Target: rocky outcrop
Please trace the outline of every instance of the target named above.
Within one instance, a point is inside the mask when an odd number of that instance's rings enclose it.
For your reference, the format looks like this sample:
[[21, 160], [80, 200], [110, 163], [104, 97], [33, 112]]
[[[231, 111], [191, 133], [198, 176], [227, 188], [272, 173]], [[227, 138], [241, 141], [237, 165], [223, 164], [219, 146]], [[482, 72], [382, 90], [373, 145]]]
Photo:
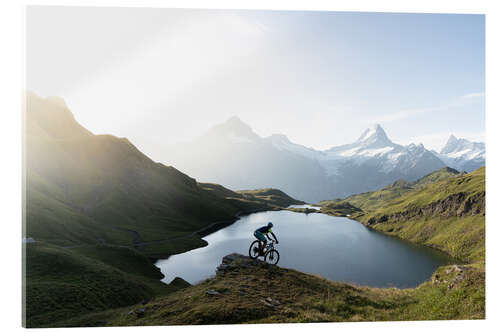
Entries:
[[370, 218], [367, 223], [371, 225], [379, 223], [383, 223], [389, 221], [404, 221], [416, 218], [425, 217], [433, 217], [437, 216], [448, 217], [461, 217], [471, 215], [485, 215], [485, 191], [471, 196], [465, 192], [460, 192], [449, 196], [444, 199], [438, 200], [421, 207], [408, 207], [407, 210], [388, 215], [375, 216]]
[[222, 262], [216, 269], [216, 275], [222, 275], [230, 271], [240, 268], [246, 268], [252, 266], [268, 266], [269, 264], [259, 259], [251, 259], [250, 257], [240, 254], [236, 253], [232, 253], [223, 257]]
[[175, 287], [179, 289], [187, 288], [187, 287], [191, 286], [191, 284], [183, 279], [179, 277], [176, 277], [168, 284]]
[[434, 273], [431, 280], [432, 284], [443, 284], [447, 286], [447, 289], [451, 289], [456, 288], [463, 282], [467, 279], [467, 272], [473, 270], [472, 266], [462, 265], [458, 265], [454, 264], [456, 265], [447, 266]]

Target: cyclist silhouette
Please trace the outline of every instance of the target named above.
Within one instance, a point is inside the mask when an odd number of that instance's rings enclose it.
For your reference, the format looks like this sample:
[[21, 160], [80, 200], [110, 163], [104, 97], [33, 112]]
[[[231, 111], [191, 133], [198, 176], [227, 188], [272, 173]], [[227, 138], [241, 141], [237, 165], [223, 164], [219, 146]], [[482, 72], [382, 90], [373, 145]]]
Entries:
[[279, 244], [279, 242], [277, 239], [276, 235], [272, 232], [271, 228], [272, 228], [274, 223], [270, 222], [265, 226], [263, 226], [254, 231], [254, 235], [259, 241], [259, 249], [260, 255], [262, 255], [267, 243], [267, 239], [271, 240], [272, 239], [268, 236], [269, 232], [273, 237], [277, 244]]

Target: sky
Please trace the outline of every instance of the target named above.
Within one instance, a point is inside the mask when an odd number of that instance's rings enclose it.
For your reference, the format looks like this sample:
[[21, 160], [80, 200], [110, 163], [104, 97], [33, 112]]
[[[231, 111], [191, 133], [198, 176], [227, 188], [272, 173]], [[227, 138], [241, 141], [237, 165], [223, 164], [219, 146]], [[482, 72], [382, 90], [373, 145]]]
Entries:
[[292, 142], [319, 149], [354, 142], [369, 125], [380, 124], [393, 142], [400, 144], [423, 143], [427, 148], [439, 150], [451, 134], [475, 141], [485, 141], [485, 39], [484, 15], [367, 13], [294, 11], [215, 10], [30, 6], [26, 9], [25, 88], [43, 96], [61, 96], [79, 122], [94, 133], [126, 137], [140, 149], [154, 159], [159, 156], [166, 145], [192, 140], [213, 126], [235, 115], [251, 126], [256, 133], [263, 137], [278, 133], [287, 135]]

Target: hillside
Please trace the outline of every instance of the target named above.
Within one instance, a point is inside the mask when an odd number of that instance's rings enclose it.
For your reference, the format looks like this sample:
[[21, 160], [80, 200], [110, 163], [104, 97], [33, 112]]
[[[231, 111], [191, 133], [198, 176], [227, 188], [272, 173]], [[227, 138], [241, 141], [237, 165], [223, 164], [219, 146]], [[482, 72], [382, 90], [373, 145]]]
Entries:
[[413, 289], [381, 288], [372, 288], [331, 281], [320, 277], [251, 260], [241, 255], [233, 254], [224, 258], [216, 276], [196, 285], [191, 286], [155, 300], [145, 305], [139, 304], [133, 306], [102, 312], [58, 322], [55, 326], [128, 326], [215, 324], [258, 323], [286, 323], [309, 322], [426, 320], [469, 319], [484, 319], [484, 270], [469, 266], [447, 266], [439, 268], [430, 280]]
[[[443, 169], [424, 177], [416, 182], [410, 183], [401, 181], [375, 192], [365, 193], [349, 197], [340, 202], [347, 202], [363, 211], [352, 212], [352, 217], [376, 230], [405, 239], [437, 248], [446, 252], [455, 257], [468, 262], [484, 262], [485, 250], [485, 168], [483, 167], [469, 174], [459, 173], [452, 169]], [[322, 212], [329, 213], [335, 216], [335, 211], [328, 209], [332, 202], [322, 202]]]
[[163, 275], [144, 255], [132, 249], [123, 247], [97, 246], [74, 249], [67, 249], [44, 243], [37, 242], [26, 245], [24, 258], [26, 263], [25, 270], [25, 291], [26, 307], [25, 311], [27, 327], [38, 327], [42, 325], [49, 325], [53, 322], [90, 312], [98, 311], [132, 304], [170, 293], [178, 289], [175, 285], [167, 285], [160, 282]]
[[[376, 230], [441, 249], [469, 264], [439, 268], [431, 280], [414, 289], [381, 289], [362, 287], [329, 281], [297, 271], [235, 261], [226, 272], [195, 286], [190, 286], [179, 277], [167, 285], [159, 282], [163, 276], [153, 264], [153, 260], [207, 245], [202, 236], [231, 223], [241, 214], [262, 210], [281, 209], [289, 205], [303, 203], [274, 188], [255, 190], [233, 191], [217, 184], [199, 182], [174, 168], [152, 161], [126, 139], [107, 135], [96, 135], [79, 125], [62, 100], [55, 98], [43, 99], [27, 93], [25, 142], [26, 168], [25, 192], [26, 198], [24, 233], [36, 241], [23, 244], [24, 267], [25, 325], [29, 327], [87, 325], [138, 325], [212, 323], [386, 320], [484, 318], [484, 167], [469, 174], [458, 174], [456, 170], [445, 168], [412, 182], [400, 180], [378, 191], [354, 195], [345, 199], [323, 202], [321, 212], [337, 215], [349, 215]], [[205, 291], [214, 289], [217, 293], [208, 296]]]
[[[31, 326], [70, 317], [77, 313], [84, 313], [133, 303], [139, 300], [174, 290], [163, 285], [159, 280], [164, 276], [152, 265], [151, 258], [166, 258], [170, 255], [207, 245], [201, 238], [204, 234], [235, 221], [239, 214], [260, 210], [278, 209], [297, 202], [279, 190], [270, 198], [249, 194], [240, 194], [216, 185], [201, 184], [173, 167], [152, 161], [126, 139], [107, 135], [95, 135], [80, 125], [60, 98], [42, 98], [27, 92], [25, 108], [26, 123], [25, 132], [25, 173], [26, 216], [23, 226], [24, 237], [35, 239], [35, 243], [23, 244], [23, 253], [26, 259], [26, 324]], [[60, 276], [55, 263], [64, 263], [65, 268], [60, 267]], [[131, 267], [141, 267], [132, 273]]]
[[360, 221], [375, 229], [415, 242], [431, 246], [442, 250], [458, 258], [471, 262], [479, 261], [484, 262], [485, 250], [485, 168], [483, 167], [471, 173], [431, 183], [388, 202], [359, 217]]
[[282, 191], [277, 189], [267, 188], [268, 189], [248, 190], [241, 190], [236, 192], [241, 194], [246, 198], [250, 198], [253, 200], [259, 200], [264, 203], [268, 203], [280, 207], [285, 207], [291, 205], [296, 205], [305, 204], [304, 201], [297, 200], [289, 196]]
[[[457, 176], [459, 173], [458, 171], [448, 167], [443, 168], [435, 171], [417, 180], [411, 182], [403, 179], [397, 180], [391, 184], [376, 191], [357, 194], [352, 195], [344, 199], [330, 200], [321, 201], [320, 205], [324, 207], [323, 212], [333, 213], [334, 211], [330, 208], [334, 208], [337, 205], [347, 203], [355, 207], [363, 210], [370, 211], [391, 200], [398, 198], [407, 193], [423, 186], [429, 183], [435, 182], [439, 180]], [[353, 209], [350, 214], [355, 214], [357, 213], [356, 209]]]
[[133, 241], [144, 242], [166, 239], [176, 236], [187, 235], [214, 222], [234, 219], [237, 213], [285, 206], [298, 202], [282, 192], [276, 191], [273, 198], [248, 194], [242, 195], [217, 185], [201, 184], [173, 167], [154, 162], [142, 153], [126, 139], [107, 135], [95, 135], [78, 124], [62, 100], [55, 98], [42, 99], [28, 92], [26, 111], [26, 215], [26, 236], [34, 239], [64, 246], [101, 243], [130, 246]]

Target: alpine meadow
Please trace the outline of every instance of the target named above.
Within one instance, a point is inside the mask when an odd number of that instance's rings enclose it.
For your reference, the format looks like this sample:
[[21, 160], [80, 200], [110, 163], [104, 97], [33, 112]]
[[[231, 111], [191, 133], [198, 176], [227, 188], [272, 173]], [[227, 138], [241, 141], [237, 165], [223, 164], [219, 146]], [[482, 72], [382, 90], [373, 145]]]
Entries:
[[23, 326], [29, 328], [96, 327], [385, 321], [456, 320], [485, 320], [486, 230], [486, 174], [484, 52], [484, 15], [263, 10], [26, 6], [26, 84], [23, 96], [23, 296]]

